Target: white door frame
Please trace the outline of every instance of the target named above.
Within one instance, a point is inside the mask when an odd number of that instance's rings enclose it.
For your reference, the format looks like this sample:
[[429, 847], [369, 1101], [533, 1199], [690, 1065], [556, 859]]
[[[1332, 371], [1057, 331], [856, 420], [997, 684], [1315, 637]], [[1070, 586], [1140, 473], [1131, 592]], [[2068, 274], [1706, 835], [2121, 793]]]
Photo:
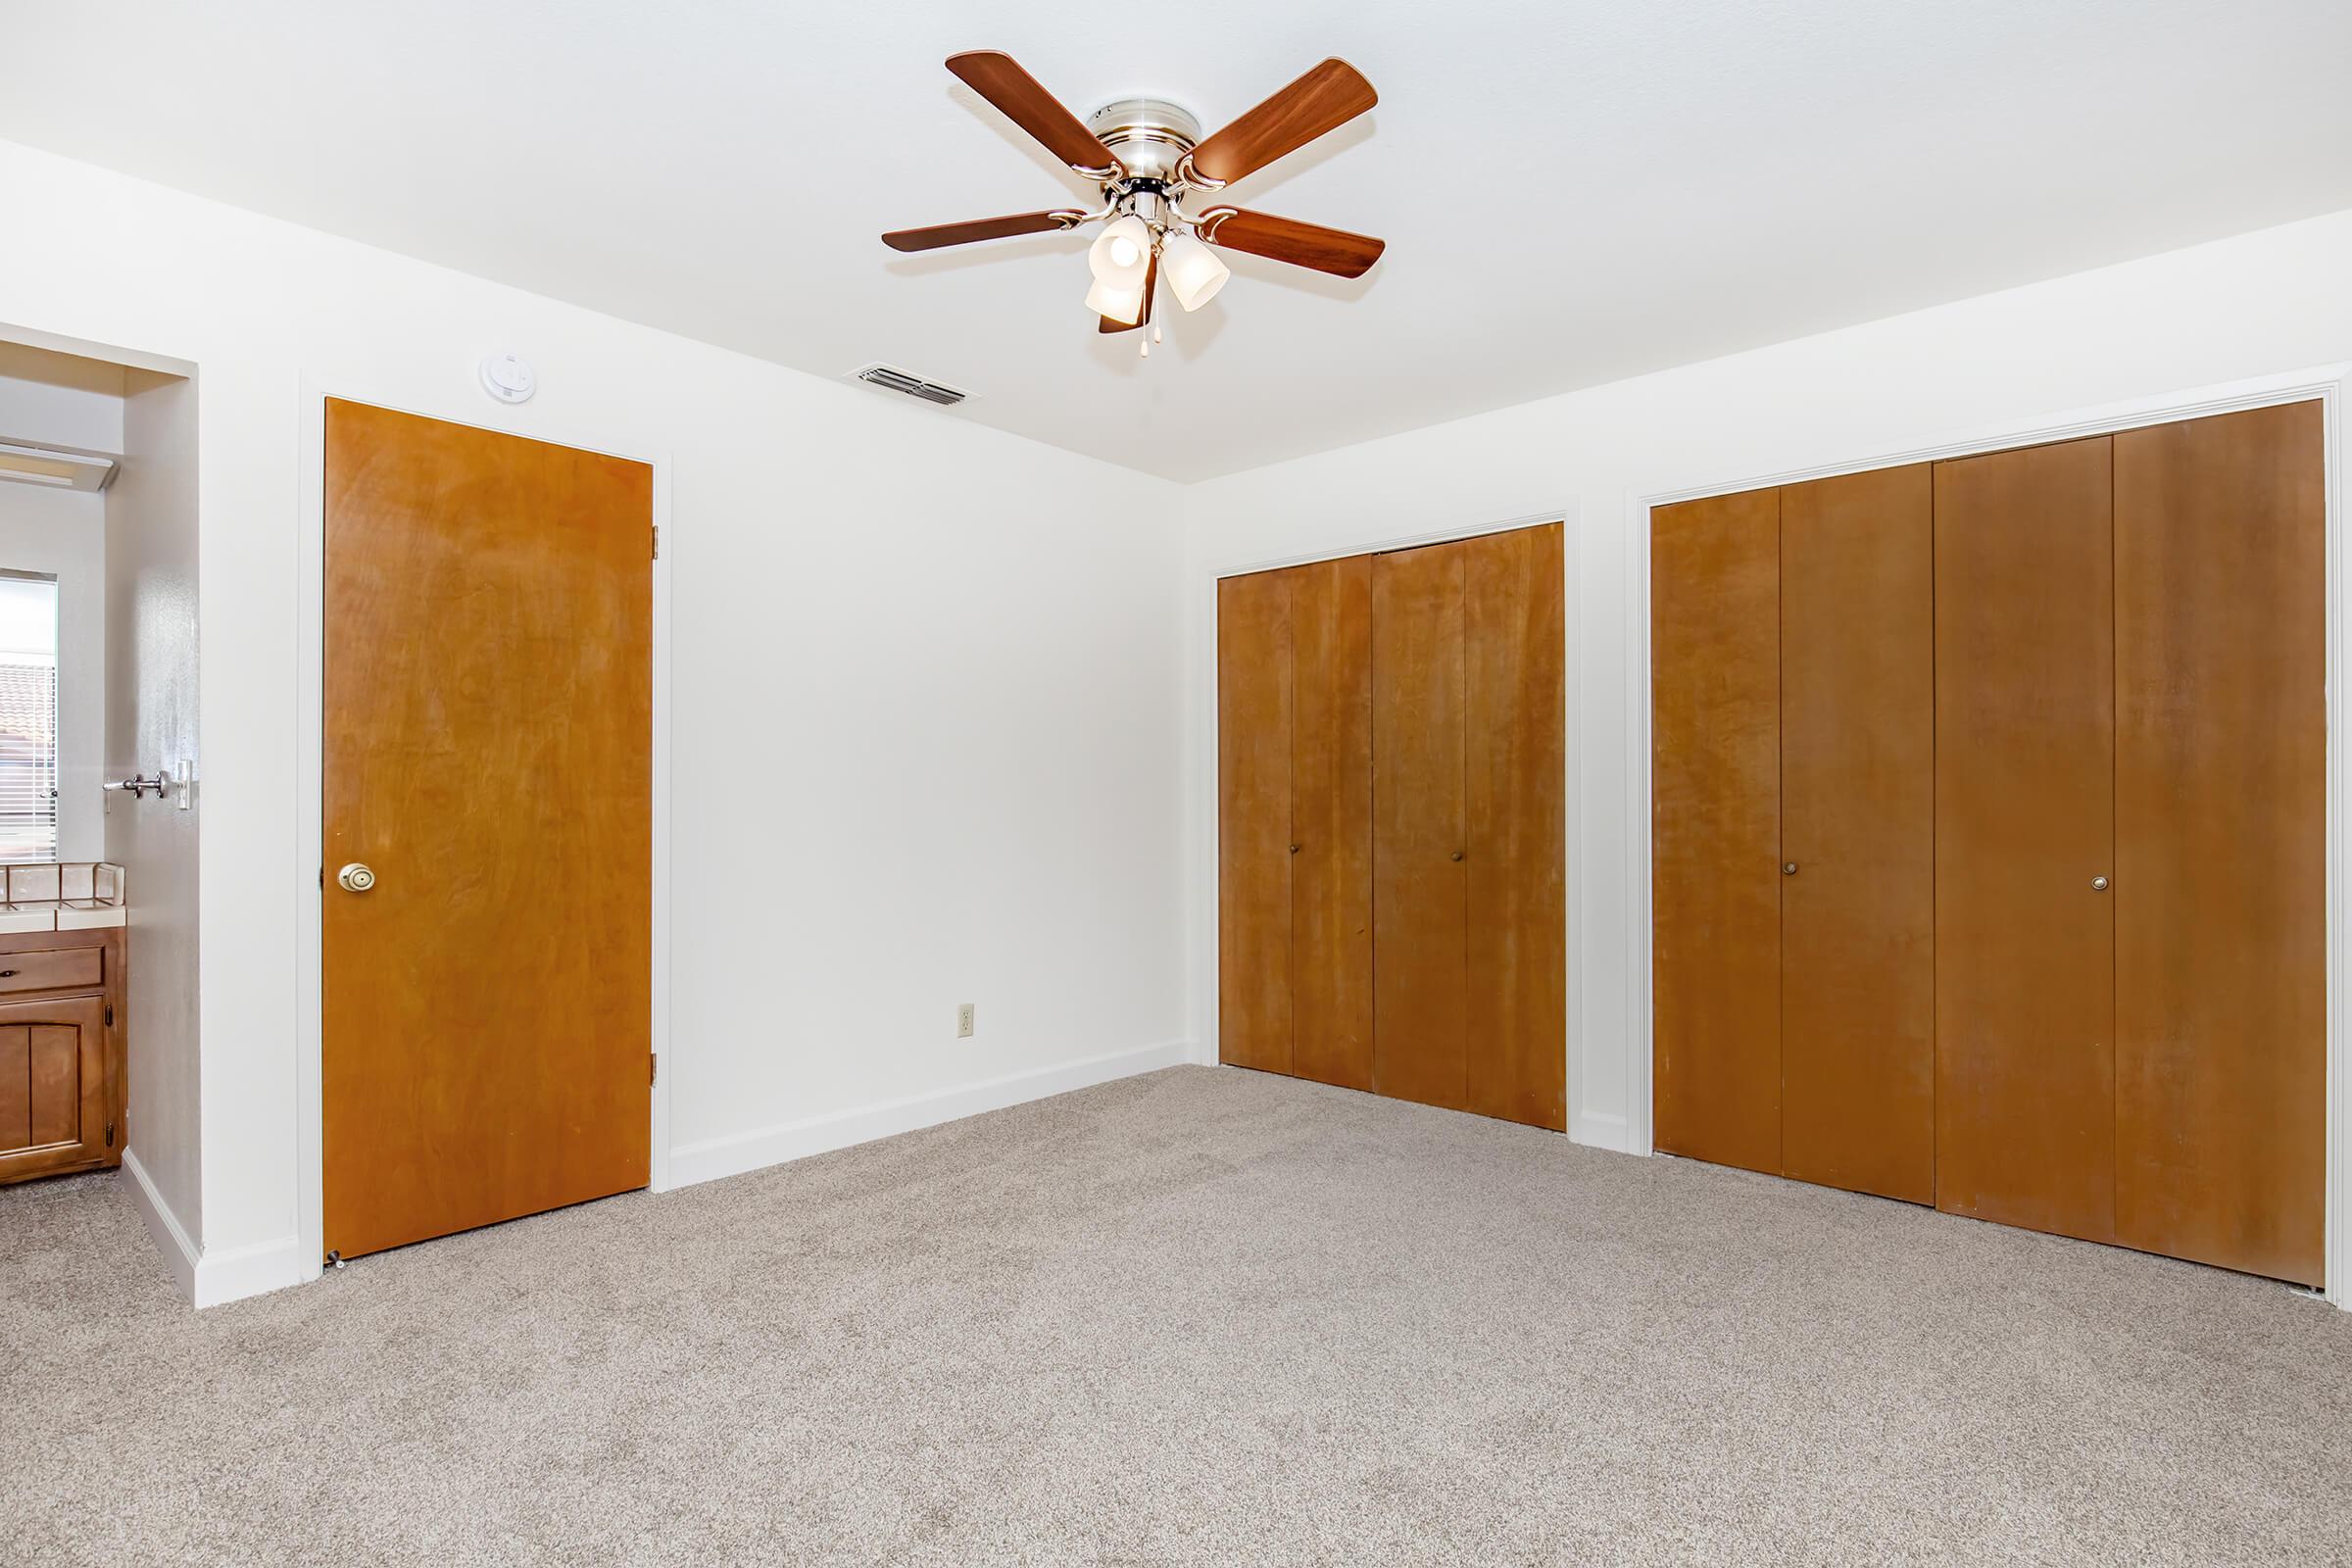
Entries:
[[1692, 479], [1671, 477], [1628, 495], [1629, 690], [1627, 874], [1635, 899], [1627, 1072], [1631, 1151], [1644, 1154], [1655, 1152], [1652, 1112], [1653, 1010], [1651, 946], [1651, 737], [1649, 513], [1658, 506], [1856, 472], [2064, 440], [2285, 403], [2316, 400], [2323, 403], [2325, 441], [2328, 770], [2327, 801], [2328, 1141], [2325, 1264], [2328, 1299], [2352, 1308], [2352, 1106], [2348, 1106], [2347, 977], [2352, 975], [2352, 929], [2347, 926], [2347, 824], [2352, 822], [2352, 761], [2333, 740], [2352, 720], [2344, 674], [2352, 609], [2347, 587], [2344, 455], [2345, 395], [2352, 364], [2338, 365], [2104, 405], [2076, 413], [1981, 426], [1944, 443], [1899, 451], [1862, 453], [1846, 461], [1779, 472]]
[[303, 911], [297, 968], [296, 1175], [299, 1280], [308, 1283], [323, 1273], [322, 1157], [323, 938], [323, 717], [324, 465], [325, 402], [333, 398], [647, 464], [653, 470], [653, 519], [662, 547], [652, 565], [652, 853], [650, 982], [652, 1046], [657, 1064], [651, 1095], [650, 1188], [658, 1193], [669, 1187], [671, 943], [670, 640], [669, 569], [675, 542], [670, 517], [670, 457], [586, 432], [550, 427], [524, 414], [503, 421], [477, 398], [429, 405], [347, 381], [305, 375], [300, 379], [301, 448], [297, 756], [299, 811], [293, 871]]
[[1195, 577], [1190, 603], [1200, 656], [1193, 662], [1204, 683], [1194, 706], [1199, 726], [1194, 779], [1196, 909], [1195, 952], [1200, 957], [1195, 989], [1197, 1060], [1214, 1066], [1219, 1060], [1219, 852], [1217, 601], [1219, 583], [1225, 578], [1315, 563], [1440, 544], [1557, 522], [1562, 528], [1562, 623], [1566, 751], [1562, 805], [1565, 848], [1563, 933], [1567, 957], [1565, 1004], [1566, 1102], [1568, 1129], [1574, 1136], [1584, 1097], [1579, 1053], [1582, 977], [1577, 916], [1581, 894], [1580, 858], [1577, 852], [1579, 696], [1573, 634], [1580, 568], [1576, 505], [1569, 505], [1500, 520], [1480, 520], [1399, 536], [1349, 541], [1277, 558], [1237, 557], [1207, 564]]

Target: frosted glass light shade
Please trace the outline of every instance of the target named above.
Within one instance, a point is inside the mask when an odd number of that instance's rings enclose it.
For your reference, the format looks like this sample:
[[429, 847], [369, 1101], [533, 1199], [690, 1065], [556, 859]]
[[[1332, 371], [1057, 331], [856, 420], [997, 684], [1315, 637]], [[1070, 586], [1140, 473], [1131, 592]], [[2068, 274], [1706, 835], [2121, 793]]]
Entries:
[[1090, 267], [1098, 282], [1124, 287], [1140, 286], [1152, 253], [1152, 235], [1149, 226], [1134, 214], [1128, 214], [1109, 223], [1090, 248]]
[[1123, 324], [1134, 324], [1139, 318], [1143, 308], [1144, 292], [1141, 272], [1132, 286], [1122, 286], [1098, 279], [1089, 290], [1086, 299], [1087, 309]]
[[1230, 276], [1230, 270], [1207, 245], [1191, 235], [1179, 234], [1167, 240], [1161, 254], [1162, 272], [1181, 306], [1189, 313], [1204, 304], [1218, 292]]

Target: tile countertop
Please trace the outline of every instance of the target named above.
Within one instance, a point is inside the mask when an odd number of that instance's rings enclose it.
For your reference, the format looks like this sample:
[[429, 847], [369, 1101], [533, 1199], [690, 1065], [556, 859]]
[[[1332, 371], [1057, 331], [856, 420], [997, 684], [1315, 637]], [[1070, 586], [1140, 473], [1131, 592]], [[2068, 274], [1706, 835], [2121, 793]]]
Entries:
[[126, 925], [124, 868], [110, 862], [44, 862], [5, 866], [5, 902], [0, 904], [0, 933], [117, 927]]

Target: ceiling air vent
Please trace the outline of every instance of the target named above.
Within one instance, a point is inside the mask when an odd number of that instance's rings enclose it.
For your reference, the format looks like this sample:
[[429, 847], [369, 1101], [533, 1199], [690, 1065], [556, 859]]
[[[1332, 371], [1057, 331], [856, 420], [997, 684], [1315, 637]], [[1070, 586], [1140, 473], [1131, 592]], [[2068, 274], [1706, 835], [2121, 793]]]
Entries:
[[926, 380], [892, 367], [875, 364], [864, 367], [854, 372], [854, 378], [894, 392], [944, 406], [953, 406], [965, 400], [967, 394], [961, 390]]

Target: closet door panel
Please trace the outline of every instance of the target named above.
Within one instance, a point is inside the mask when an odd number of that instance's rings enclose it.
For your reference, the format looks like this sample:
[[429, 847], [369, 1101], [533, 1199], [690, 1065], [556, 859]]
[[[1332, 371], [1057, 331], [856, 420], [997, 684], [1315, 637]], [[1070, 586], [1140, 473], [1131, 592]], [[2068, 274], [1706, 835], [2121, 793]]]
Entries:
[[1463, 548], [1446, 545], [1378, 556], [1372, 564], [1375, 1069], [1376, 1087], [1381, 1094], [1456, 1108], [1466, 1104], [1466, 953], [1464, 749]]
[[2326, 1151], [2326, 917], [2325, 522], [2321, 405], [2307, 402], [2126, 432], [2115, 437], [2118, 744], [2116, 776], [2117, 1239], [2133, 1247], [2308, 1284], [2322, 1283]]
[[1220, 1059], [1226, 1063], [1288, 1073], [1293, 1064], [1291, 809], [1293, 755], [1291, 588], [1285, 573], [1261, 573], [1221, 580], [1218, 616], [1219, 920]]
[[1565, 1130], [1564, 658], [1562, 530], [1557, 523], [1481, 537], [1462, 544], [1467, 848], [1467, 1101], [1476, 1113]]
[[1664, 1152], [1774, 1173], [1781, 1171], [1781, 1003], [1779, 493], [1766, 490], [1660, 507], [1651, 514], [1653, 1123], [1655, 1145]]
[[1937, 1204], [1950, 1212], [2094, 1240], [2113, 1240], [2115, 1188], [2114, 897], [2092, 885], [2113, 872], [2114, 627], [2112, 611], [2111, 441], [2100, 438], [1937, 464], [1936, 470], [1936, 938]]
[[1293, 655], [1292, 860], [1292, 949], [1294, 968], [1295, 1049], [1293, 1069], [1298, 1076], [1364, 1091], [1373, 1087], [1371, 560], [1357, 557], [1290, 570]]
[[1935, 1201], [1934, 531], [1932, 467], [1923, 464], [1787, 487], [1781, 492], [1782, 854], [1797, 870], [1782, 879], [1782, 1065], [1784, 1171], [1798, 1179], [1925, 1203]]

